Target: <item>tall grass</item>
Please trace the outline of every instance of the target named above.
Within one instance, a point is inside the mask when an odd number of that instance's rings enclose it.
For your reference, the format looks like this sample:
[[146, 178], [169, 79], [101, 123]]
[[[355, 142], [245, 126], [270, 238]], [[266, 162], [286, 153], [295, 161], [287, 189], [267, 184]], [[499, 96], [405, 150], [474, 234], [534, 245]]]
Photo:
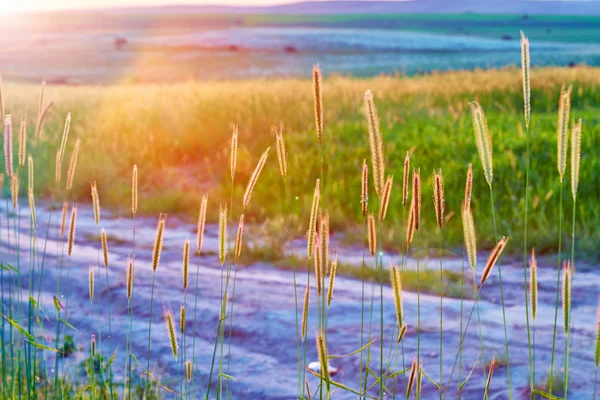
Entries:
[[[596, 217], [578, 226], [577, 212], [579, 181], [586, 182], [584, 194], [595, 189], [594, 168], [581, 170], [582, 120], [573, 124], [569, 141], [571, 87], [560, 92], [557, 137], [558, 186], [539, 168], [543, 157], [530, 149], [532, 103], [536, 112], [535, 147], [551, 142], [542, 129], [551, 125], [547, 115], [557, 102], [550, 100], [560, 80], [575, 82], [577, 111], [586, 116], [585, 105], [600, 103], [595, 70], [582, 67], [577, 74], [564, 70], [529, 70], [529, 41], [522, 35], [521, 84], [514, 69], [488, 72], [435, 74], [411, 79], [375, 78], [365, 82], [336, 77], [327, 80], [327, 91], [318, 65], [313, 70], [312, 91], [308, 82], [291, 80], [282, 83], [301, 99], [277, 92], [282, 82], [240, 82], [235, 90], [256, 91], [256, 97], [234, 96], [220, 115], [209, 102], [235, 89], [228, 83], [207, 83], [213, 94], [193, 84], [182, 89], [188, 94], [201, 94], [189, 103], [208, 105], [192, 117], [215, 111], [215, 125], [232, 116], [248, 121], [253, 132], [267, 123], [252, 114], [269, 110], [282, 115], [290, 132], [284, 141], [282, 124], [266, 139], [258, 133], [251, 141], [241, 141], [237, 124], [231, 136], [228, 173], [214, 172], [226, 164], [226, 152], [214, 151], [215, 161], [210, 163], [214, 197], [201, 196], [196, 239], [197, 272], [193, 314], [188, 308], [190, 240], [184, 240], [182, 267], [183, 302], [179, 314], [179, 336], [174, 313], [164, 306], [165, 333], [180, 376], [179, 393], [159, 381], [152, 353], [152, 324], [155, 284], [165, 236], [166, 211], [196, 209], [199, 197], [181, 195], [174, 180], [175, 203], [152, 202], [165, 197], [150, 191], [147, 185], [170, 165], [179, 169], [184, 162], [195, 163], [192, 150], [220, 150], [221, 131], [211, 138], [184, 135], [158, 135], [152, 147], [110, 133], [118, 119], [129, 133], [149, 128], [144, 110], [136, 109], [128, 117], [111, 108], [99, 128], [96, 119], [79, 120], [90, 107], [84, 102], [67, 115], [65, 107], [75, 105], [70, 98], [52, 109], [67, 118], [61, 126], [48, 111], [54, 103], [45, 103], [47, 87], [42, 84], [35, 126], [28, 128], [27, 112], [23, 112], [18, 137], [18, 152], [14, 159], [13, 122], [0, 86], [0, 113], [4, 127], [4, 163], [7, 191], [11, 185], [1, 249], [2, 316], [1, 396], [8, 398], [149, 397], [164, 389], [164, 396], [235, 398], [234, 379], [232, 353], [236, 280], [244, 247], [244, 227], [268, 217], [285, 216], [284, 236], [294, 260], [295, 220], [307, 222], [307, 280], [302, 304], [299, 308], [296, 266], [293, 271], [297, 384], [297, 398], [311, 398], [307, 372], [307, 333], [311, 328], [311, 269], [314, 273], [316, 337], [311, 353], [318, 356], [316, 397], [329, 398], [338, 391], [366, 398], [430, 396], [422, 384], [423, 375], [437, 387], [440, 399], [455, 394], [452, 378], [459, 362], [459, 393], [468, 383], [471, 373], [462, 381], [463, 346], [475, 308], [483, 362], [484, 398], [501, 391], [512, 398], [508, 329], [500, 258], [510, 241], [523, 241], [524, 287], [530, 395], [535, 396], [535, 337], [531, 344], [529, 313], [536, 320], [538, 293], [537, 266], [533, 252], [527, 274], [527, 252], [530, 241], [546, 251], [558, 242], [559, 264], [548, 395], [552, 395], [558, 302], [561, 296], [565, 339], [564, 360], [564, 398], [568, 395], [570, 342], [574, 325], [572, 304], [576, 235], [578, 247], [592, 246], [597, 236], [584, 239]], [[112, 335], [110, 299], [96, 290], [97, 270], [91, 265], [88, 275], [90, 326], [93, 333], [86, 377], [66, 368], [69, 291], [63, 281], [63, 268], [69, 274], [79, 255], [76, 245], [77, 201], [91, 197], [87, 186], [90, 175], [98, 178], [90, 186], [94, 222], [99, 233], [98, 266], [104, 265], [108, 291], [108, 267], [113, 268], [107, 232], [101, 226], [99, 189], [135, 162], [127, 190], [121, 190], [122, 179], [114, 179], [115, 188], [103, 194], [103, 204], [115, 206], [125, 194], [133, 216], [131, 256], [124, 272], [128, 323], [123, 384], [112, 380], [114, 356], [106, 360], [101, 331], [105, 306], [108, 318], [108, 335]], [[362, 245], [360, 348], [345, 356], [331, 356], [337, 332], [329, 326], [341, 290], [334, 291], [337, 276], [344, 270], [330, 240], [333, 234], [359, 221]], [[195, 342], [202, 325], [198, 317], [200, 261], [207, 219], [218, 220], [218, 243], [214, 257], [222, 268], [218, 319], [209, 374], [193, 374], [199, 365]], [[36, 255], [38, 233], [35, 194], [47, 194], [52, 187], [52, 206], [55, 195], [64, 196], [59, 232], [46, 233], [45, 241], [59, 237], [56, 261], [55, 336], [50, 347], [39, 311], [40, 295], [34, 300], [36, 272], [42, 285], [44, 254]], [[422, 321], [422, 288], [428, 272], [421, 267], [419, 252], [437, 238], [439, 245], [439, 384], [425, 372]], [[508, 387], [500, 387], [492, 377], [499, 364], [495, 357], [486, 371], [480, 309], [483, 286], [496, 272], [499, 278]], [[134, 272], [137, 250], [151, 257], [152, 274], [149, 310], [147, 355], [140, 388], [135, 382], [132, 335]], [[444, 340], [455, 333], [444, 330], [444, 269], [443, 246], [464, 245], [461, 285], [461, 316], [456, 357], [448, 378], [444, 383], [444, 354], [455, 349]], [[435, 136], [441, 149], [424, 151], [411, 175], [411, 156], [424, 143], [408, 132], [401, 145], [414, 144], [404, 160], [399, 159], [395, 110], [418, 99], [423, 101], [404, 110], [402, 130], [416, 128], [425, 139]], [[569, 142], [571, 149], [571, 192], [572, 196], [571, 255], [561, 270], [562, 250], [563, 186]], [[136, 249], [136, 215], [153, 211], [161, 204], [153, 250]], [[417, 317], [404, 314], [403, 276], [411, 248], [416, 258]], [[522, 180], [523, 174], [510, 164], [516, 153], [524, 156], [524, 213], [510, 201], [517, 193], [509, 183], [493, 186], [495, 169]], [[359, 355], [358, 389], [335, 379], [329, 360]], [[474, 158], [477, 149], [490, 197], [474, 183], [470, 163], [464, 191], [452, 177]], [[19, 217], [26, 186], [29, 208], [30, 266], [21, 259]], [[438, 115], [452, 119], [451, 141], [469, 157], [448, 157], [447, 139], [439, 135]], [[463, 324], [464, 264], [471, 266], [475, 298]], [[518, 122], [512, 111], [522, 100], [526, 133], [525, 144], [504, 134]], [[128, 105], [140, 100], [127, 98], [133, 88], [123, 87], [113, 93], [104, 88], [76, 89], [91, 92], [90, 99], [103, 93]], [[404, 343], [416, 318], [416, 352], [411, 368], [404, 368]], [[545, 237], [542, 231], [556, 222], [551, 199], [533, 201], [541, 192], [559, 188], [558, 231], [551, 227]], [[235, 245], [231, 248], [228, 232], [238, 194], [241, 202]], [[383, 251], [400, 248], [402, 260], [384, 272]], [[445, 180], [440, 170], [434, 170], [431, 186], [425, 185], [419, 169], [439, 165], [442, 154]], [[187, 127], [195, 120], [179, 108], [178, 115], [163, 107], [169, 118], [185, 114], [172, 125]], [[97, 160], [114, 155], [111, 145], [120, 150], [113, 166], [96, 171]], [[403, 168], [402, 196], [393, 196], [393, 176]], [[492, 249], [481, 272], [477, 271], [477, 249]], [[8, 104], [13, 116], [19, 105], [31, 113], [29, 102], [17, 97]], [[313, 112], [317, 139], [305, 139], [310, 119]], [[476, 140], [464, 134], [470, 108]], [[278, 168], [268, 165], [268, 155], [272, 144], [277, 150]], [[386, 319], [387, 292], [391, 294], [395, 320]], [[283, 180], [283, 198], [271, 192], [276, 180]], [[46, 367], [46, 352], [56, 353], [53, 372]], [[536, 211], [536, 232], [529, 232], [530, 208]], [[487, 119], [494, 128], [496, 166], [492, 160], [492, 141]], [[63, 161], [72, 147], [66, 178], [62, 180]], [[175, 89], [141, 87], [135, 90], [168, 93]], [[372, 277], [371, 300], [365, 290], [367, 274]], [[498, 236], [497, 214], [504, 218], [501, 229], [508, 236]], [[349, 201], [348, 192], [360, 190], [360, 201]], [[258, 148], [265, 149], [255, 163], [248, 159]], [[28, 279], [28, 300], [21, 289], [21, 278]], [[402, 343], [402, 369], [397, 369], [398, 345]], [[421, 199], [432, 191], [432, 211]], [[148, 172], [138, 182], [138, 161]], [[364, 106], [367, 124], [356, 111], [361, 102]], [[583, 195], [579, 208], [595, 206]], [[213, 370], [218, 364], [217, 387], [212, 388]], [[369, 203], [368, 192], [373, 188], [378, 201]], [[196, 380], [206, 382], [206, 391], [197, 390]], [[291, 104], [297, 105], [294, 114], [281, 111]], [[461, 218], [451, 218], [460, 202]], [[227, 194], [221, 181], [224, 175], [230, 186]], [[160, 99], [150, 97], [151, 106], [163, 104]], [[596, 340], [595, 364], [597, 368], [600, 351]], [[10, 95], [25, 85], [10, 85]], [[595, 144], [592, 135], [586, 135], [585, 144]], [[72, 122], [77, 138], [69, 140]], [[191, 355], [185, 343], [192, 334]], [[35, 360], [42, 351], [44, 368]], [[51, 89], [71, 94], [74, 88]], [[390, 347], [387, 360], [384, 353], [387, 339]], [[370, 152], [371, 181], [366, 158]], [[173, 204], [187, 198], [181, 209]], [[521, 227], [513, 218], [522, 214]], [[138, 211], [138, 196], [145, 200]], [[488, 104], [488, 117], [480, 104]], [[367, 254], [371, 255], [374, 265], [368, 265]], [[333, 134], [336, 128], [348, 136]], [[274, 102], [267, 94], [278, 93]], [[403, 229], [393, 230], [399, 220]], [[396, 381], [403, 376], [401, 390]], [[430, 117], [434, 123], [420, 123]], [[132, 115], [140, 126], [132, 125]]]

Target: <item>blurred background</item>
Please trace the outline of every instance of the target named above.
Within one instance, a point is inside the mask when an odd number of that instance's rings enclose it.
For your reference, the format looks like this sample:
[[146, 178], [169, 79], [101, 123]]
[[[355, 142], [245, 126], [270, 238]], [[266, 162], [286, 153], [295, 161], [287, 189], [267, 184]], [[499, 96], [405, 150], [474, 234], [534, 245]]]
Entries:
[[501, 67], [520, 63], [519, 30], [524, 29], [532, 42], [532, 64], [542, 66], [598, 65], [600, 61], [600, 1], [474, 0], [341, 1], [337, 0], [301, 2], [270, 0], [93, 0], [84, 2], [76, 0], [3, 0], [0, 6], [0, 65], [5, 78], [66, 84], [86, 83], [179, 81], [183, 80], [286, 76], [308, 76], [314, 62], [319, 62], [326, 74], [335, 73], [363, 76], [382, 74], [413, 74], [441, 70]]

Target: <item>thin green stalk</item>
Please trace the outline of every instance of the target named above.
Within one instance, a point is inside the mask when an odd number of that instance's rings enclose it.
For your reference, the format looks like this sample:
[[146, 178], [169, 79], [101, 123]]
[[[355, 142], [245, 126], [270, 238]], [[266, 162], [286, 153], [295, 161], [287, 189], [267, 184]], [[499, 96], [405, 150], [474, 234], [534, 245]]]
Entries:
[[598, 369], [597, 367], [595, 371], [594, 384], [594, 389], [593, 391], [594, 395], [593, 400], [596, 400], [597, 396], [597, 389], [598, 373]]
[[[361, 300], [361, 327], [360, 344], [360, 348], [362, 348], [364, 344], [364, 326], [365, 304], [365, 250], [363, 245], [362, 254], [362, 267], [361, 265], [362, 273], [362, 291]], [[363, 364], [363, 353], [361, 350], [360, 355], [360, 359], [359, 384], [359, 388], [363, 388], [363, 370], [362, 372]], [[365, 225], [366, 227], [366, 220]]]
[[440, 384], [439, 392], [440, 400], [442, 399], [443, 387], [443, 380], [442, 376], [443, 366], [443, 262], [442, 257], [443, 237], [443, 233], [440, 227], [440, 247], [439, 251], [440, 271], [440, 340], [439, 338], [440, 355], [439, 372], [440, 376], [439, 380]]
[[560, 286], [561, 266], [562, 235], [563, 206], [563, 182], [561, 177], [560, 182], [559, 224], [558, 245], [558, 255], [557, 278], [556, 286], [555, 309], [554, 323], [551, 358], [549, 378], [549, 387], [548, 392], [553, 395], [553, 376], [554, 362], [558, 315], [559, 299]]
[[[194, 320], [193, 325], [192, 354], [192, 367], [195, 367], [195, 345], [197, 333], [196, 334], [196, 329], [198, 298], [199, 277], [200, 261], [200, 254], [198, 254], [198, 260], [196, 272], [196, 287], [194, 293]], [[195, 384], [191, 383], [192, 387], [192, 393]]]
[[[509, 399], [513, 400], [512, 399], [512, 389], [511, 385], [510, 364], [508, 338], [505, 305], [502, 278], [502, 268], [500, 263], [498, 263], [499, 285], [500, 286], [501, 302], [503, 318], [504, 331], [505, 343], [505, 352], [507, 367], [507, 379], [509, 395]], [[489, 185], [490, 191], [491, 211], [493, 220], [495, 242], [498, 238], [495, 209], [494, 202], [493, 189], [491, 184]]]
[[[417, 334], [417, 366], [421, 366], [420, 357], [421, 330], [421, 316], [420, 281], [420, 270], [419, 259], [416, 251], [415, 256], [416, 254], [417, 281], [417, 295], [418, 311]], [[414, 241], [415, 243], [415, 248], [419, 249], [418, 248], [418, 235], [415, 235]], [[419, 392], [416, 396], [420, 396]]]
[[[152, 279], [151, 290], [150, 310], [149, 323], [148, 335], [147, 356], [147, 366], [146, 368], [147, 374], [150, 370], [149, 366], [150, 364], [150, 358], [151, 360], [150, 353], [151, 334], [152, 322], [153, 301], [154, 293], [154, 289], [155, 283], [156, 273], [154, 270]], [[148, 374], [147, 376], [145, 386], [145, 390], [148, 391], [149, 389], [150, 379]]]
[[[571, 329], [570, 327], [571, 323], [570, 316], [568, 323], [567, 336], [565, 354], [565, 376], [564, 397], [566, 400], [568, 394], [569, 372], [569, 361], [570, 349]], [[571, 253], [571, 264], [573, 267], [573, 274], [575, 270], [574, 258], [575, 252], [575, 233], [576, 211], [576, 198], [573, 199], [572, 224], [572, 230]]]
[[382, 259], [383, 247], [382, 224], [381, 220], [378, 224], [378, 234], [380, 238], [379, 243], [379, 253], [377, 257], [379, 260], [380, 284], [380, 336], [379, 340], [380, 344], [380, 380], [379, 385], [380, 389], [379, 394], [380, 400], [383, 399], [385, 381], [384, 383], [384, 371], [383, 367], [384, 353], [384, 343], [383, 326], [384, 320], [383, 297], [383, 264]]
[[525, 197], [524, 226], [523, 253], [523, 275], [526, 318], [528, 348], [528, 352], [530, 379], [530, 387], [531, 399], [534, 400], [534, 367], [532, 355], [532, 350], [530, 334], [529, 307], [529, 294], [527, 280], [527, 253], [528, 241], [527, 243], [528, 220], [529, 188], [530, 151], [530, 131], [529, 124], [527, 124], [526, 135], [526, 174]]
[[[463, 326], [463, 319], [464, 297], [464, 291], [465, 269], [465, 259], [464, 248], [463, 246], [461, 256], [462, 260], [461, 275], [461, 294], [460, 311], [460, 315], [459, 336], [462, 336]], [[458, 379], [459, 385], [462, 381], [462, 360], [463, 362], [462, 353], [462, 346], [459, 350], [459, 362]], [[457, 395], [459, 400], [461, 399], [461, 392], [463, 391], [458, 391]], [[439, 382], [442, 382], [441, 378]]]
[[295, 309], [295, 334], [296, 350], [298, 362], [298, 398], [303, 390], [303, 385], [301, 377], [302, 366], [300, 360], [300, 349], [298, 336], [299, 332], [298, 300], [297, 293], [296, 266], [294, 254], [292, 233], [290, 204], [288, 190], [287, 179], [284, 177], [284, 193], [287, 216], [290, 248], [293, 268], [294, 299]]

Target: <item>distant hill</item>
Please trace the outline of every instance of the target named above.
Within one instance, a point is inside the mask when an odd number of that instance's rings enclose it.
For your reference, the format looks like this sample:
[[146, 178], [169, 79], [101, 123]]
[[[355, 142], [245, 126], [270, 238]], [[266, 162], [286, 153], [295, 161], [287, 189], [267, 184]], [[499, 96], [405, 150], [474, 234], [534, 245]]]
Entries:
[[266, 14], [303, 14], [392, 13], [466, 13], [489, 14], [520, 14], [543, 15], [600, 15], [600, 1], [594, 0], [467, 0], [420, 0], [386, 1], [333, 0], [331, 1], [308, 1], [282, 5], [257, 7], [253, 6], [168, 6], [151, 8], [155, 12], [192, 12], [215, 13]]

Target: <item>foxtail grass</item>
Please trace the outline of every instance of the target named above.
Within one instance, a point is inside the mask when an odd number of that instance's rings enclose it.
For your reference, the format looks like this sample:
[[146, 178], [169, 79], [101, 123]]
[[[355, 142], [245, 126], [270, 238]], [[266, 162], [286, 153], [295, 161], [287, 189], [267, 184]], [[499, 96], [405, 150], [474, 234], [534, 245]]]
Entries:
[[[498, 240], [495, 208], [492, 181], [493, 183], [492, 139], [489, 132], [487, 120], [483, 109], [479, 103], [475, 102], [470, 102], [475, 138], [482, 167], [486, 181], [489, 187], [492, 220], [494, 229], [494, 239]], [[504, 297], [504, 290], [502, 280], [502, 269], [500, 265], [498, 269], [501, 303], [503, 319], [505, 354], [507, 369], [507, 387], [510, 400], [512, 400], [512, 390], [510, 368], [510, 361], [508, 339], [508, 334], [506, 316], [506, 311]]]
[[383, 144], [380, 130], [378, 114], [374, 102], [373, 95], [369, 89], [365, 94], [365, 113], [367, 117], [369, 138], [371, 153], [374, 186], [376, 194], [380, 197], [383, 195], [385, 174], [384, 165], [384, 161]]
[[322, 74], [319, 65], [314, 65], [312, 74], [313, 80], [313, 87], [315, 122], [316, 132], [318, 141], [321, 146], [322, 140], [324, 124], [323, 111], [322, 79]]
[[309, 224], [308, 233], [308, 241], [307, 248], [308, 258], [309, 260], [313, 257], [314, 243], [314, 239], [316, 231], [316, 226], [319, 206], [320, 198], [320, 181], [321, 180], [317, 179], [315, 187], [311, 209]]
[[43, 127], [45, 119], [50, 109], [54, 103], [52, 100], [45, 104], [45, 90], [46, 82], [42, 80], [41, 87], [40, 97], [37, 117], [36, 121], [35, 132], [34, 138], [39, 139], [43, 134]]
[[178, 351], [177, 334], [175, 326], [174, 316], [172, 311], [165, 306], [164, 309], [164, 317], [167, 330], [168, 338], [170, 347], [172, 351], [173, 356], [177, 361], [178, 355]]
[[19, 142], [18, 161], [19, 167], [23, 169], [25, 162], [25, 158], [27, 151], [27, 123], [26, 116], [27, 115], [23, 114], [21, 120], [19, 132]]
[[379, 218], [379, 222], [383, 222], [386, 216], [387, 211], [390, 200], [393, 181], [393, 176], [388, 176], [385, 183], [383, 193], [380, 199]]
[[[150, 372], [150, 363], [151, 359], [150, 346], [151, 342], [152, 320], [153, 303], [156, 272], [158, 268], [163, 245], [164, 233], [167, 215], [161, 213], [158, 218], [155, 241], [154, 242], [152, 256], [152, 268], [153, 272], [152, 277], [151, 292], [149, 316], [148, 338], [147, 351], [147, 360], [146, 371]], [[148, 376], [145, 383], [145, 391], [149, 391], [150, 379]]]
[[78, 155], [80, 143], [80, 139], [77, 137], [72, 153], [71, 157], [68, 171], [67, 176], [66, 190], [68, 191], [72, 189], [74, 177], [76, 169]]
[[533, 301], [533, 297], [528, 299], [526, 265], [527, 267], [528, 229], [529, 191], [530, 157], [530, 127], [531, 123], [530, 84], [530, 65], [529, 40], [521, 30], [521, 65], [522, 75], [524, 120], [526, 128], [526, 161], [525, 198], [525, 206], [523, 222], [524, 223], [523, 236], [523, 287], [525, 302], [526, 323], [527, 333], [530, 383], [530, 393], [533, 400], [533, 395], [535, 376], [535, 348], [532, 357], [532, 351], [529, 315], [529, 307], [528, 300], [532, 301], [532, 319], [535, 320], [535, 315]]
[[221, 204], [219, 212], [219, 225], [218, 248], [219, 261], [222, 267], [226, 261], [227, 243], [228, 240], [227, 235], [227, 204]]
[[550, 367], [548, 387], [548, 393], [553, 394], [554, 374], [554, 364], [558, 318], [559, 300], [561, 272], [562, 252], [562, 233], [563, 211], [563, 183], [567, 160], [567, 150], [569, 134], [568, 130], [570, 118], [571, 98], [572, 87], [570, 85], [566, 90], [563, 85], [559, 98], [559, 103], [557, 129], [557, 167], [559, 175], [559, 183], [560, 187], [559, 200], [559, 214], [557, 268], [557, 272], [555, 302], [555, 309]]
[[329, 273], [329, 280], [328, 295], [327, 306], [330, 307], [333, 296], [333, 292], [334, 288], [336, 273], [337, 269], [338, 257], [337, 250], [336, 250], [333, 257]]
[[441, 170], [433, 172], [433, 203], [436, 216], [436, 221], [439, 229], [440, 239], [439, 258], [440, 266], [440, 329], [439, 327], [440, 333], [439, 346], [440, 352], [439, 373], [440, 377], [439, 392], [440, 400], [442, 399], [443, 393], [443, 384], [442, 380], [443, 364], [443, 290], [444, 286], [443, 281], [443, 262], [442, 258], [443, 236], [442, 229], [444, 222], [445, 201], [443, 176]]
[[508, 238], [504, 236], [498, 242], [490, 254], [486, 263], [481, 277], [480, 284], [481, 286], [488, 278], [493, 268], [496, 264], [499, 258], [507, 244]]
[[325, 383], [327, 389], [326, 398], [329, 398], [330, 394], [330, 387], [329, 364], [329, 357], [326, 340], [325, 334], [323, 330], [321, 330], [317, 333], [316, 338], [317, 349], [320, 365], [320, 374], [321, 378]]
[[368, 230], [368, 239], [369, 251], [371, 255], [371, 256], [375, 256], [377, 245], [377, 234], [376, 230], [375, 219], [372, 213], [371, 212], [368, 216], [367, 222]]
[[419, 365], [417, 356], [415, 356], [412, 363], [409, 373], [409, 376], [407, 384], [406, 394], [406, 398], [409, 399], [414, 386], [414, 383], [416, 378], [417, 370]]
[[270, 151], [270, 147], [265, 150], [265, 151], [262, 155], [257, 164], [248, 184], [246, 191], [243, 198], [243, 206], [245, 210], [249, 203], [253, 191], [259, 176], [264, 166]]
[[94, 216], [94, 221], [96, 225], [99, 225], [100, 217], [100, 208], [99, 197], [96, 183], [95, 181], [91, 183], [91, 193], [93, 206]]
[[368, 166], [365, 158], [363, 161], [361, 175], [361, 210], [363, 218], [367, 218], [368, 204]]
[[12, 133], [12, 118], [10, 114], [5, 116], [3, 114], [4, 128], [4, 148], [5, 168], [6, 174], [9, 178], [13, 177], [13, 156]]

